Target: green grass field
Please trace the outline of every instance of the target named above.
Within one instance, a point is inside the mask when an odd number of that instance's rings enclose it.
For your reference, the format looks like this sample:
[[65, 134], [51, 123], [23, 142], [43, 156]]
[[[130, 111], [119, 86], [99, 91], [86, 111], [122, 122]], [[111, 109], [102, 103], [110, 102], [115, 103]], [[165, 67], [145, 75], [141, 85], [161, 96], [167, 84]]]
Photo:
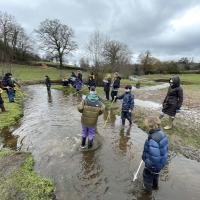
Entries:
[[[195, 84], [200, 84], [200, 74], [180, 74], [179, 76], [181, 80], [182, 84], [188, 84], [186, 85]], [[169, 74], [163, 75], [165, 74], [153, 74], [151, 75], [146, 75], [142, 77], [149, 79], [147, 80], [153, 80], [153, 81], [161, 79], [168, 79], [174, 75]]]
[[61, 70], [51, 67], [40, 67], [34, 66], [16, 65], [0, 65], [0, 75], [1, 75], [7, 72], [11, 72], [15, 78], [16, 80], [20, 80], [24, 81], [29, 80], [44, 80], [45, 77], [43, 76], [47, 75], [53, 80], [58, 80], [64, 77], [69, 77], [72, 71], [73, 70], [66, 70], [68, 69]]
[[[121, 82], [122, 87], [123, 86], [128, 85], [136, 86], [137, 82], [137, 81], [126, 79], [122, 79]], [[153, 81], [145, 81], [141, 80], [140, 83], [140, 87], [149, 86], [153, 86], [159, 84], [157, 82]]]

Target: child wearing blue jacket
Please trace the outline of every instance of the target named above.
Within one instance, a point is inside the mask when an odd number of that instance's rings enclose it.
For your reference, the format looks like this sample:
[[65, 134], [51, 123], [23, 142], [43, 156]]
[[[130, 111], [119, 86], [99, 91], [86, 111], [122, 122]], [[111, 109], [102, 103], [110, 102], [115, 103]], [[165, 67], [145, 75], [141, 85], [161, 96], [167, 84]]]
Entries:
[[125, 88], [125, 92], [124, 94], [120, 96], [115, 98], [116, 99], [123, 99], [122, 106], [121, 116], [122, 122], [123, 127], [125, 124], [125, 122], [126, 118], [129, 122], [129, 125], [132, 125], [132, 113], [134, 106], [134, 96], [135, 95], [131, 94], [132, 87], [131, 85], [127, 85]]
[[143, 177], [144, 187], [146, 191], [151, 192], [153, 188], [154, 189], [158, 189], [159, 172], [163, 169], [166, 164], [168, 156], [168, 139], [166, 135], [160, 128], [161, 120], [157, 117], [149, 117], [145, 120], [145, 124], [149, 132], [148, 133], [148, 138], [145, 142], [144, 147], [142, 158], [145, 164], [145, 167], [143, 171]]

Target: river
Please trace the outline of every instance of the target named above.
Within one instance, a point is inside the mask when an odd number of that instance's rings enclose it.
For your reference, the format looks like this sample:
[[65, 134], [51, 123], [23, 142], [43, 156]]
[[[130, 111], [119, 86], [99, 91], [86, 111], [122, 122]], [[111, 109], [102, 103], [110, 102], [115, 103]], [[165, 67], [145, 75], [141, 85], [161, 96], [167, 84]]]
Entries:
[[20, 122], [19, 127], [11, 131], [4, 131], [0, 140], [4, 147], [15, 149], [27, 150], [33, 153], [35, 161], [35, 170], [41, 175], [51, 178], [55, 183], [55, 193], [58, 200], [96, 200], [154, 200], [152, 199], [177, 200], [200, 200], [200, 194], [199, 188], [200, 182], [200, 163], [187, 159], [180, 155], [173, 154], [168, 165], [161, 174], [159, 187], [159, 191], [154, 191], [152, 195], [147, 195], [143, 192], [142, 185], [142, 169], [140, 172], [138, 178], [134, 183], [132, 182], [133, 176], [140, 162], [144, 141], [148, 135], [135, 125], [130, 128], [128, 126], [123, 130], [120, 125], [120, 117], [111, 111], [111, 119], [105, 129], [103, 128], [104, 122], [107, 116], [107, 112], [99, 118], [98, 127], [98, 134], [96, 135], [95, 150], [81, 152], [79, 148], [81, 139], [80, 131], [81, 129], [80, 114], [77, 110], [77, 106], [81, 99], [79, 96], [67, 95], [60, 91], [54, 90], [48, 95], [45, 87], [41, 85], [25, 86], [25, 92], [29, 95], [24, 104], [24, 116]]

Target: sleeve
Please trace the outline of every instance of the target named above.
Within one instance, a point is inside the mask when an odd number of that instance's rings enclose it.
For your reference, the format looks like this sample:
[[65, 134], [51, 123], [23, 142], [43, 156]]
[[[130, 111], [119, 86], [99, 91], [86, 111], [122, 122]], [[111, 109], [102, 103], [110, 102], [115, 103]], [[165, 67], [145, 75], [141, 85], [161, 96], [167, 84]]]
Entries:
[[124, 94], [120, 96], [115, 99], [123, 99], [124, 98]]
[[84, 105], [84, 101], [82, 101], [78, 106], [78, 111], [81, 113], [83, 113]]
[[165, 98], [162, 105], [164, 105], [166, 102], [168, 97], [169, 89], [169, 87]]
[[144, 146], [142, 157], [142, 159], [145, 163], [146, 158], [146, 154], [148, 149], [148, 140], [146, 140]]
[[182, 105], [183, 101], [183, 89], [180, 87], [178, 91], [178, 102], [177, 109], [180, 109]]
[[130, 109], [133, 110], [134, 106], [134, 95], [131, 95], [131, 96]]

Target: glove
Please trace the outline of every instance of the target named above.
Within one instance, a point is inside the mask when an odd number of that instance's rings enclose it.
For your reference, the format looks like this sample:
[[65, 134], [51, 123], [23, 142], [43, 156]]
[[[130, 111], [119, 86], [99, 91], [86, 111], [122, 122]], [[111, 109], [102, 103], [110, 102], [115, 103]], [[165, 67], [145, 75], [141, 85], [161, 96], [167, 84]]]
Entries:
[[129, 113], [133, 112], [131, 111], [133, 110], [129, 109]]

